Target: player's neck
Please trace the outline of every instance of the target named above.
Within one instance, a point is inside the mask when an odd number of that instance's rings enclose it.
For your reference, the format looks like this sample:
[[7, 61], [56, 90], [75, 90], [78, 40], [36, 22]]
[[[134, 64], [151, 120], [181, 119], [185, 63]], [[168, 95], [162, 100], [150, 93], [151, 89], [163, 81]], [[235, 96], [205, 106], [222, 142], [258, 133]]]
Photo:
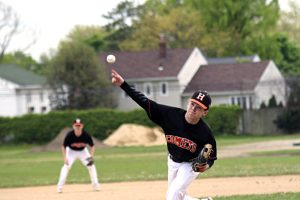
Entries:
[[74, 130], [75, 135], [78, 137], [82, 134], [82, 131], [78, 131]]
[[198, 123], [200, 120], [200, 118], [191, 118], [187, 115], [185, 115], [185, 119], [187, 123], [194, 125]]

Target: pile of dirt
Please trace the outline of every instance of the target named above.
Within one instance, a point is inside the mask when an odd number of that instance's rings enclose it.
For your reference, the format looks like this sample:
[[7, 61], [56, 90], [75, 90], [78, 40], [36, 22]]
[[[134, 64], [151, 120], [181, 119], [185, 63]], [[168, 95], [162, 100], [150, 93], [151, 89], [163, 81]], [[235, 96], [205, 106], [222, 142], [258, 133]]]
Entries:
[[[145, 146], [160, 145], [165, 144], [165, 138], [163, 133], [160, 128], [156, 127], [154, 128], [150, 128], [145, 126], [133, 124], [123, 124], [106, 139], [102, 142], [92, 136], [96, 148], [102, 148], [112, 146]], [[35, 147], [31, 150], [36, 152], [45, 151], [55, 151], [60, 149], [63, 143], [63, 141], [66, 135], [72, 129], [69, 127], [65, 127], [67, 128], [62, 129], [58, 135], [50, 142], [46, 145], [38, 147]]]
[[[65, 127], [65, 128], [61, 130], [59, 134], [50, 142], [46, 145], [39, 147], [35, 147], [31, 150], [34, 151], [38, 151], [36, 152], [45, 151], [51, 151], [60, 150], [61, 147], [63, 143], [65, 137], [68, 132], [72, 130], [73, 129], [69, 127]], [[101, 148], [106, 147], [108, 146], [102, 143], [102, 142], [97, 139], [93, 137], [92, 137], [96, 148]]]
[[150, 128], [145, 126], [133, 124], [123, 124], [106, 139], [102, 142], [105, 144], [111, 146], [148, 146], [165, 144], [165, 138], [163, 133], [160, 128], [156, 127], [154, 128]]

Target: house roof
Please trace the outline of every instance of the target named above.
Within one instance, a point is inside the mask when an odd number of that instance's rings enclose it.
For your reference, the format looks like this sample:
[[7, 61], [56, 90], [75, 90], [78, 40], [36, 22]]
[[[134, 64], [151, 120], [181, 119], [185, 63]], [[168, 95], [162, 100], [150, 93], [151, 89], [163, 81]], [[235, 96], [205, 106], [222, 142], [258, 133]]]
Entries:
[[215, 58], [207, 58], [208, 65], [209, 64], [230, 64], [246, 62], [252, 62], [256, 59], [257, 55], [254, 55], [250, 56], [245, 56], [231, 57]]
[[46, 83], [46, 78], [35, 74], [32, 72], [16, 66], [17, 65], [11, 64], [0, 64], [0, 77], [7, 80], [20, 85], [41, 85]]
[[[160, 58], [158, 49], [154, 51], [134, 52], [107, 52], [100, 54], [101, 61], [106, 67], [109, 72], [111, 68], [116, 70], [126, 79], [149, 78], [155, 78], [176, 77], [191, 54], [194, 48], [190, 48], [188, 49], [167, 49], [166, 57]], [[116, 62], [113, 64], [108, 64], [106, 61], [106, 56], [110, 54], [116, 55]], [[159, 66], [163, 66], [163, 70], [159, 70]]]
[[201, 66], [198, 71], [192, 79], [189, 84], [185, 89], [184, 93], [191, 93], [195, 91], [200, 89], [205, 90], [209, 92], [222, 92], [226, 91], [247, 90], [253, 90], [257, 84], [270, 61], [260, 61], [262, 62], [250, 63], [228, 64], [213, 64], [205, 65]]

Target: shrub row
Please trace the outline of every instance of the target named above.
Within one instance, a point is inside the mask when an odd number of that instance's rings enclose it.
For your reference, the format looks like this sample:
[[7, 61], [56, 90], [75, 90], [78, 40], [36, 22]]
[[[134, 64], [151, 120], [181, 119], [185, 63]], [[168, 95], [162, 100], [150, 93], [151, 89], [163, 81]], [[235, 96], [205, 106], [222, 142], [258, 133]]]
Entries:
[[275, 123], [277, 126], [279, 128], [289, 133], [295, 133], [300, 131], [300, 108], [291, 108], [287, 109], [280, 115], [278, 117], [275, 121]]
[[[143, 110], [137, 110], [126, 112], [118, 111], [110, 109], [94, 109], [96, 110], [74, 111], [57, 111], [46, 114], [38, 115], [37, 114], [25, 115], [21, 117], [7, 118], [0, 118], [0, 138], [2, 143], [23, 143], [36, 144], [50, 142], [64, 127], [71, 127], [72, 123], [75, 118], [80, 118], [85, 125], [85, 129], [97, 139], [102, 140], [107, 137], [122, 124], [127, 123], [133, 123], [152, 127], [156, 125], [150, 121]], [[209, 114], [204, 120], [212, 127], [214, 134], [234, 134], [238, 124], [239, 110], [237, 107], [229, 106], [219, 106], [217, 107], [212, 107]]]
[[211, 107], [208, 115], [204, 118], [207, 122], [215, 135], [233, 135], [237, 134], [238, 130], [239, 120], [242, 113], [241, 107], [237, 106], [221, 105], [219, 106], [215, 106]]

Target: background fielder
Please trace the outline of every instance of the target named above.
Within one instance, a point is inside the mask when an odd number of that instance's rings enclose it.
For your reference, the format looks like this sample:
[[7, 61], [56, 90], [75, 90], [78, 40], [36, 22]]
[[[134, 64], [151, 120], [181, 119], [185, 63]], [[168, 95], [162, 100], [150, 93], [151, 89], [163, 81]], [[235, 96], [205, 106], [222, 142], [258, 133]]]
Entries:
[[[163, 129], [167, 143], [168, 153], [169, 151], [168, 164], [168, 189], [166, 197], [167, 200], [180, 200], [195, 199], [186, 195], [187, 187], [196, 179], [199, 174], [204, 172], [212, 166], [217, 158], [217, 149], [215, 139], [210, 129], [202, 119], [202, 118], [208, 114], [208, 110], [211, 103], [211, 99], [207, 92], [203, 91], [198, 91], [194, 93], [187, 106], [187, 111], [182, 109], [156, 103], [156, 102], [149, 99], [143, 94], [132, 87], [123, 79], [123, 77], [114, 70], [112, 70], [112, 82], [113, 84], [121, 87], [133, 100], [145, 110], [149, 118]], [[200, 152], [205, 144], [211, 144], [213, 151], [210, 158], [206, 164], [197, 166], [197, 172], [193, 171], [192, 166], [193, 162]]]
[[[64, 140], [62, 148], [62, 152], [64, 160], [64, 164], [61, 170], [59, 180], [57, 186], [57, 191], [61, 194], [64, 183], [65, 184], [68, 174], [75, 160], [78, 159], [82, 162], [83, 165], [87, 167], [91, 179], [92, 185], [95, 190], [100, 190], [100, 185], [98, 180], [96, 168], [94, 162], [93, 164], [93, 159], [95, 151], [95, 147], [91, 136], [87, 132], [83, 130], [84, 125], [80, 119], [76, 119], [73, 123], [73, 131], [68, 132]], [[87, 147], [89, 145], [90, 147], [90, 153]]]

